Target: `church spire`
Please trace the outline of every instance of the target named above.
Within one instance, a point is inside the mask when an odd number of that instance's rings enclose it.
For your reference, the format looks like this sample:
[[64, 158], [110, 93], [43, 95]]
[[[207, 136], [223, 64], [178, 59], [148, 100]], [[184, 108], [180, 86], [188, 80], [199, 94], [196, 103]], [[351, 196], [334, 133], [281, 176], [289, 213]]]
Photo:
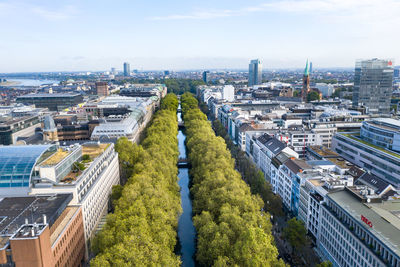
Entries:
[[306, 65], [304, 73], [304, 76], [309, 76], [309, 62], [307, 58]]

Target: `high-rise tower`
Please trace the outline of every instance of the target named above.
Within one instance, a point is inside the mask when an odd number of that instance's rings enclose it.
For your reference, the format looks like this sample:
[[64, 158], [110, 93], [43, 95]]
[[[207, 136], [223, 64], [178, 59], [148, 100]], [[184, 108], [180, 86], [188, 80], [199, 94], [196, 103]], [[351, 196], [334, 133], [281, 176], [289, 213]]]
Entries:
[[130, 64], [127, 62], [126, 61], [123, 65], [124, 72], [124, 76], [130, 76]]
[[353, 107], [363, 106], [367, 108], [369, 113], [376, 114], [390, 114], [390, 107], [392, 91], [393, 73], [394, 73], [392, 60], [383, 60], [375, 58], [368, 60], [360, 60], [356, 62], [354, 81], [353, 102]]
[[249, 65], [249, 71], [248, 86], [250, 86], [257, 85], [262, 83], [262, 61], [258, 59], [251, 60], [251, 61]]

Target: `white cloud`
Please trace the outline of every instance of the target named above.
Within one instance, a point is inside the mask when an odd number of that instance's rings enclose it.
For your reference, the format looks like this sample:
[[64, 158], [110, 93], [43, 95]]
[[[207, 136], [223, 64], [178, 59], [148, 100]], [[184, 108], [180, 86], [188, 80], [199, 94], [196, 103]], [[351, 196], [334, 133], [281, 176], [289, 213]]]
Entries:
[[53, 21], [69, 19], [70, 18], [76, 13], [76, 9], [72, 6], [67, 6], [60, 8], [56, 10], [51, 10], [40, 6], [36, 6], [31, 8], [32, 12], [37, 15], [45, 19]]
[[397, 15], [400, 13], [400, 1], [396, 0], [272, 0], [256, 6], [249, 6], [236, 9], [224, 9], [220, 10], [214, 9], [195, 11], [188, 14], [175, 14], [163, 16], [151, 17], [150, 20], [166, 20], [209, 19], [219, 18], [223, 17], [242, 16], [257, 12], [274, 12], [306, 14], [312, 16], [323, 17], [328, 20], [343, 19], [347, 19], [356, 21], [358, 19], [364, 22], [371, 24], [382, 20], [387, 21], [398, 21], [400, 16]]

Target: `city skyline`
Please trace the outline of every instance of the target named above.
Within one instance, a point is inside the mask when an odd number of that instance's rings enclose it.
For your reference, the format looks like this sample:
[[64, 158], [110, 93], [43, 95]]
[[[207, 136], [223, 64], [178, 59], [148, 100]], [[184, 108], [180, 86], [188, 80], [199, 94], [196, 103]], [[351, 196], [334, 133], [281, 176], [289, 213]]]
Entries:
[[396, 15], [400, 10], [400, 2], [393, 0], [376, 1], [310, 0], [254, 1], [250, 4], [244, 1], [203, 1], [201, 5], [194, 1], [184, 1], [174, 0], [167, 3], [156, 1], [149, 3], [134, 1], [122, 1], [117, 4], [100, 1], [93, 2], [67, 1], [39, 1], [21, 0], [19, 1], [0, 1], [1, 23], [6, 26], [2, 34], [7, 41], [0, 44], [1, 72], [104, 70], [120, 66], [122, 62], [130, 62], [132, 69], [169, 69], [173, 70], [196, 69], [245, 69], [250, 59], [257, 58], [262, 60], [266, 69], [273, 68], [301, 68], [307, 58], [314, 62], [315, 68], [336, 67], [353, 67], [356, 60], [362, 58], [391, 58], [396, 62], [400, 62], [396, 47], [400, 37], [394, 34], [396, 26], [400, 24], [400, 18]]

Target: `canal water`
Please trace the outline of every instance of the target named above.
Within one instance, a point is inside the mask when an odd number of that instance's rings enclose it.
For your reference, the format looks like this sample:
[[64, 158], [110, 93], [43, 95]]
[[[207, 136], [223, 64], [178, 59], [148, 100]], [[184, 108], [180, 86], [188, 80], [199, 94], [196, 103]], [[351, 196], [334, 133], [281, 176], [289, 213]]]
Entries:
[[[179, 168], [178, 176], [180, 189], [181, 201], [183, 212], [180, 217], [178, 223], [178, 236], [180, 244], [180, 252], [182, 264], [183, 267], [194, 267], [195, 265], [194, 259], [195, 247], [195, 229], [193, 225], [192, 216], [192, 205], [190, 197], [189, 184], [189, 172], [188, 168]], [[183, 132], [179, 129], [178, 135], [180, 158], [186, 158], [186, 152], [185, 141], [186, 137]], [[181, 112], [178, 112], [178, 122], [182, 121]]]

